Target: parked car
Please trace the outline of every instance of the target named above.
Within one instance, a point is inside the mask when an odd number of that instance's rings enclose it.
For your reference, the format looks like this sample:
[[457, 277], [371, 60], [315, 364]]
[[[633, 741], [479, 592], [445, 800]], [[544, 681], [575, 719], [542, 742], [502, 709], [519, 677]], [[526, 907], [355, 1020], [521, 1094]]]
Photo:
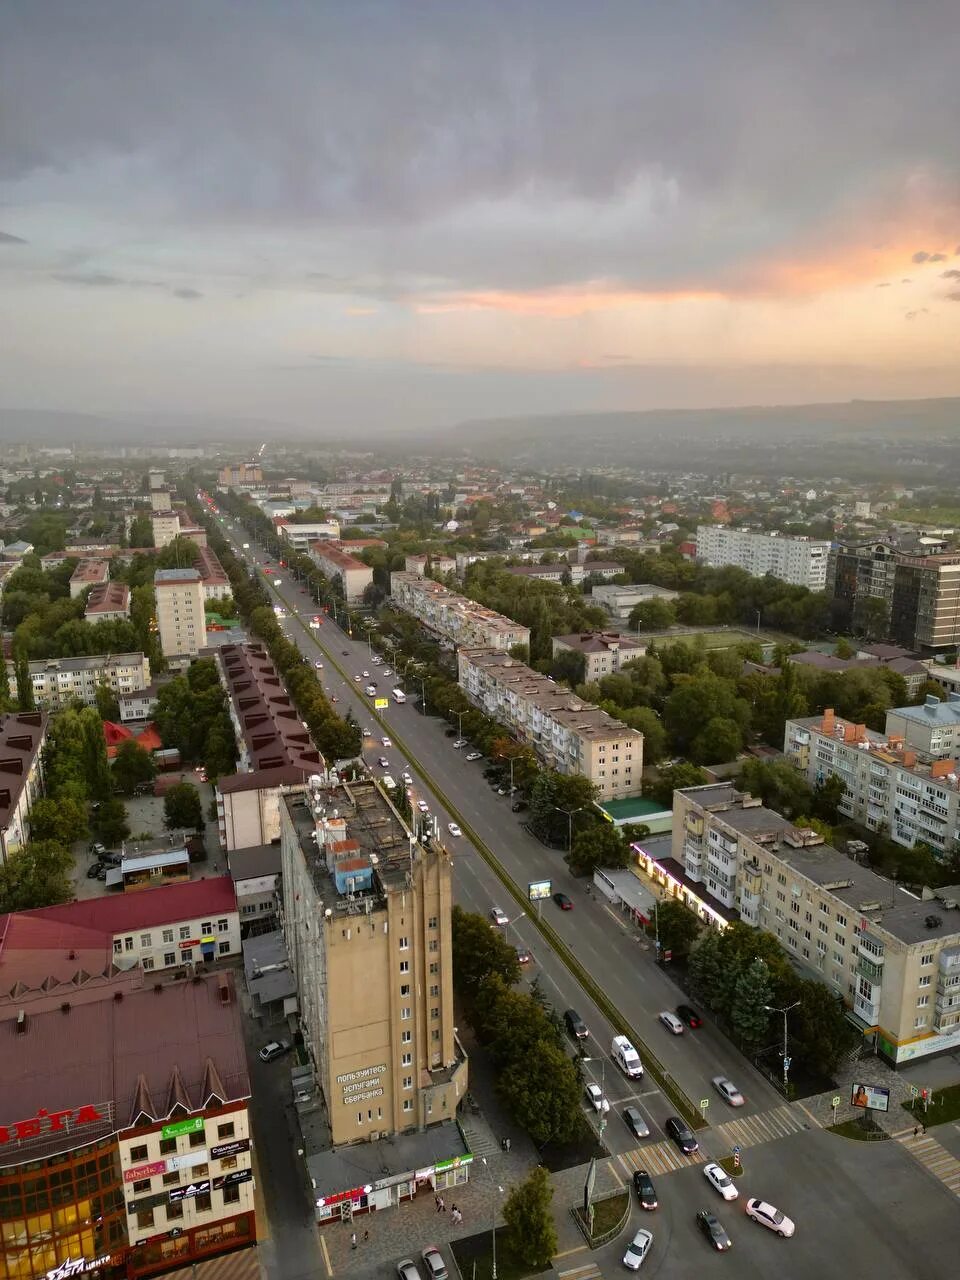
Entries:
[[639, 1270], [651, 1249], [653, 1241], [653, 1235], [649, 1230], [639, 1229], [628, 1246], [622, 1260], [624, 1266], [628, 1269]]
[[429, 813], [429, 806], [427, 802], [420, 798], [417, 802], [417, 807], [420, 812], [424, 814]]
[[362, 675], [365, 678], [369, 678], [369, 671], [365, 670], [363, 670]]
[[86, 877], [90, 879], [98, 878], [102, 864], [98, 861], [91, 864], [86, 873]]
[[429, 1245], [422, 1252], [422, 1258], [429, 1280], [448, 1280], [448, 1270], [439, 1249], [433, 1245]]
[[730, 1249], [732, 1243], [725, 1229], [716, 1217], [709, 1210], [701, 1209], [696, 1216], [696, 1223], [705, 1236], [712, 1247], [719, 1251]]
[[712, 1078], [712, 1084], [715, 1089], [728, 1104], [734, 1107], [738, 1107], [744, 1105], [744, 1096], [730, 1080], [722, 1075]]
[[465, 738], [457, 738], [453, 741], [452, 746], [456, 749], [460, 749], [469, 744]]
[[465, 756], [465, 761], [472, 762], [482, 759], [482, 753], [478, 751], [472, 751]]
[[412, 1259], [404, 1259], [396, 1264], [396, 1269], [399, 1280], [421, 1280], [420, 1273]]
[[714, 1162], [708, 1162], [703, 1168], [703, 1174], [712, 1187], [727, 1201], [737, 1200], [739, 1194], [736, 1186], [733, 1181], [720, 1165]]
[[674, 1035], [679, 1035], [683, 1033], [683, 1025], [679, 1018], [673, 1013], [669, 1011], [661, 1011], [658, 1016], [659, 1021]]
[[512, 812], [517, 813], [526, 810], [528, 806], [527, 802], [522, 799], [516, 799], [511, 806]]
[[646, 1122], [638, 1108], [632, 1106], [628, 1106], [623, 1109], [622, 1115], [625, 1122], [636, 1138], [641, 1139], [648, 1137], [650, 1132], [649, 1128]]
[[573, 909], [573, 903], [566, 893], [558, 892], [553, 895], [554, 901], [562, 911], [569, 911]]
[[588, 1103], [597, 1113], [606, 1114], [610, 1111], [609, 1102], [604, 1095], [599, 1085], [591, 1082], [585, 1085], [584, 1093]]
[[633, 1173], [633, 1184], [642, 1208], [646, 1210], [656, 1210], [658, 1206], [658, 1199], [653, 1181], [648, 1171], [640, 1169]]
[[289, 1041], [280, 1039], [269, 1042], [261, 1047], [258, 1054], [260, 1060], [266, 1063], [270, 1062], [286, 1054], [290, 1050], [291, 1046]]
[[667, 1119], [664, 1127], [667, 1134], [674, 1142], [683, 1154], [695, 1154], [699, 1149], [699, 1144], [689, 1127], [680, 1117], [672, 1116]]
[[752, 1220], [775, 1232], [782, 1237], [793, 1237], [795, 1230], [795, 1223], [780, 1210], [768, 1203], [752, 1197], [746, 1204], [746, 1215]]
[[685, 1024], [692, 1029], [699, 1029], [702, 1025], [702, 1018], [694, 1008], [688, 1004], [682, 1004], [677, 1006], [676, 1013]]

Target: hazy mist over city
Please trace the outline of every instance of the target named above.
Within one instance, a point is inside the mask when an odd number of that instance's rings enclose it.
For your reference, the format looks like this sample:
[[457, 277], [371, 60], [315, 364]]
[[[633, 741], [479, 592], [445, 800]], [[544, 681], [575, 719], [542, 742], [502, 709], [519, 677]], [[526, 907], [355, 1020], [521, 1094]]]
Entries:
[[[960, 195], [956, 5], [949, 0], [815, 0], [803, 5], [735, 2], [458, 4], [142, 3], [8, 3], [0, 19], [0, 367], [2, 408], [113, 417], [122, 435], [155, 430], [268, 433], [288, 429], [325, 439], [358, 430], [385, 436], [432, 431], [487, 417], [960, 396]], [[0, 429], [16, 436], [25, 419], [5, 414]]]

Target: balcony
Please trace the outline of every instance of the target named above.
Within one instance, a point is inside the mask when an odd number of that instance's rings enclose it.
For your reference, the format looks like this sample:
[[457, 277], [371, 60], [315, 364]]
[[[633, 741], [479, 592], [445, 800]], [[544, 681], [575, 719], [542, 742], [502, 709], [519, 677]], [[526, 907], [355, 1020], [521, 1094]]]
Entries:
[[703, 852], [701, 848], [686, 841], [683, 848], [685, 864], [688, 870], [695, 869], [699, 870], [703, 864]]
[[955, 1012], [960, 1012], [960, 993], [948, 994], [942, 994], [938, 993], [935, 998], [935, 1011], [938, 1016], [944, 1013]]
[[857, 969], [857, 973], [872, 981], [877, 982], [883, 979], [883, 963], [867, 958], [861, 954], [858, 959]]
[[701, 815], [688, 814], [685, 819], [684, 826], [686, 832], [690, 835], [698, 837], [702, 837], [704, 830], [704, 821]]
[[879, 1002], [868, 1002], [858, 995], [854, 999], [853, 1011], [856, 1016], [870, 1026], [875, 1026], [879, 1019]]

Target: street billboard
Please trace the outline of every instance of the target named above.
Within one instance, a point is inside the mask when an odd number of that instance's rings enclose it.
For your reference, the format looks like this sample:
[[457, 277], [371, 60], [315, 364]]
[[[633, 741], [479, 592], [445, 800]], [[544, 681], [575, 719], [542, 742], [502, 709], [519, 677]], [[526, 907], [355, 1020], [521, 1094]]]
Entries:
[[851, 1105], [860, 1108], [887, 1112], [889, 1108], [890, 1092], [888, 1088], [855, 1081], [851, 1087]]
[[552, 885], [552, 881], [547, 880], [528, 883], [528, 898], [532, 901], [548, 899], [551, 895]]
[[387, 709], [389, 706], [389, 699], [379, 697], [375, 699], [374, 704], [375, 709], [380, 710]]

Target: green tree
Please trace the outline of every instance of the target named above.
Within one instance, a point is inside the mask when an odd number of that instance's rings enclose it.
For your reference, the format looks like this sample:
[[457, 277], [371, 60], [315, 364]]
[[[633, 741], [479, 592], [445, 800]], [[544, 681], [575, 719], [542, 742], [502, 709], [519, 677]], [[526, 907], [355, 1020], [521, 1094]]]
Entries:
[[100, 683], [95, 690], [95, 705], [99, 716], [102, 721], [110, 721], [115, 723], [120, 720], [120, 709], [117, 694], [106, 685]]
[[547, 1268], [557, 1249], [557, 1237], [551, 1210], [553, 1190], [546, 1167], [539, 1165], [526, 1178], [512, 1189], [505, 1203], [503, 1212], [506, 1225], [506, 1239], [513, 1254], [528, 1266], [540, 1270]]
[[651, 783], [644, 783], [644, 793], [662, 805], [665, 809], [672, 808], [674, 791], [705, 785], [708, 780], [706, 773], [696, 765], [686, 761], [678, 761], [672, 764], [662, 765], [658, 768], [656, 779]]
[[28, 667], [28, 658], [24, 652], [14, 652], [14, 660], [18, 707], [22, 711], [30, 711], [35, 709], [33, 686]]
[[656, 597], [643, 601], [634, 607], [629, 615], [628, 626], [632, 631], [665, 631], [676, 623], [676, 611], [673, 604], [667, 599]]
[[801, 1006], [789, 1014], [790, 1051], [810, 1070], [820, 1075], [831, 1077], [844, 1057], [852, 1050], [859, 1037], [845, 1015], [842, 1001], [822, 983], [815, 980], [802, 980], [799, 984], [798, 998]]
[[128, 821], [126, 809], [122, 801], [115, 797], [111, 798], [102, 802], [96, 816], [96, 824], [98, 832], [102, 840], [106, 845], [115, 847], [130, 836], [131, 832]]
[[804, 812], [809, 812], [813, 807], [813, 791], [803, 774], [786, 760], [761, 761], [748, 759], [743, 765], [737, 779], [737, 788], [761, 799], [765, 805], [791, 819]]
[[629, 848], [617, 828], [610, 822], [603, 820], [575, 833], [572, 849], [564, 857], [574, 876], [590, 876], [598, 867], [623, 868], [629, 864]]
[[660, 719], [655, 710], [647, 706], [620, 707], [615, 704], [601, 703], [602, 709], [629, 727], [642, 733], [644, 737], [643, 752], [644, 765], [655, 765], [662, 757], [666, 749], [666, 734]]
[[42, 797], [35, 801], [30, 811], [29, 820], [31, 839], [35, 841], [52, 841], [68, 847], [78, 840], [84, 839], [88, 834], [86, 807], [82, 800], [69, 795], [61, 795], [57, 799]]
[[551, 1142], [566, 1142], [574, 1135], [581, 1121], [579, 1079], [573, 1062], [553, 1040], [552, 1028], [546, 1028], [546, 1035], [531, 1044], [523, 1055], [515, 1054], [497, 1073], [497, 1092], [516, 1122], [523, 1127], [538, 1146]]
[[690, 747], [691, 756], [697, 763], [708, 764], [725, 762], [735, 759], [743, 747], [743, 736], [740, 725], [733, 719], [721, 717], [714, 717], [707, 722], [694, 738]]
[[744, 731], [749, 726], [750, 714], [749, 704], [737, 696], [736, 688], [731, 682], [708, 671], [704, 671], [699, 674], [679, 677], [674, 690], [664, 704], [664, 724], [676, 749], [686, 751], [700, 732], [702, 726], [715, 719], [732, 720]]
[[662, 950], [670, 950], [674, 956], [686, 956], [700, 935], [702, 926], [696, 915], [677, 899], [667, 898], [660, 900], [657, 908], [658, 924], [650, 923], [647, 932], [652, 935], [658, 936]]
[[520, 969], [515, 948], [507, 942], [502, 929], [494, 928], [482, 915], [465, 911], [455, 904], [452, 911], [452, 952], [454, 981], [458, 992], [468, 1008], [473, 1006], [482, 987], [493, 975], [498, 975], [508, 987], [519, 981]]
[[156, 775], [156, 766], [150, 754], [133, 738], [123, 742], [118, 746], [112, 769], [114, 785], [124, 795], [132, 795], [138, 785], [152, 782]]
[[770, 1015], [767, 1009], [773, 995], [769, 971], [763, 960], [757, 959], [744, 969], [736, 981], [730, 1013], [731, 1024], [743, 1043], [753, 1049], [761, 1047], [768, 1035]]
[[106, 748], [106, 742], [100, 716], [95, 708], [85, 707], [78, 713], [83, 741], [83, 766], [88, 793], [93, 799], [106, 800], [112, 793], [112, 782]]
[[21, 850], [8, 854], [6, 861], [0, 868], [0, 913], [29, 910], [68, 901], [72, 896], [72, 887], [69, 876], [73, 863], [72, 855], [64, 845], [52, 840], [38, 840], [27, 843]]
[[184, 829], [203, 830], [204, 824], [201, 798], [197, 789], [192, 783], [182, 782], [170, 788], [166, 793], [164, 799], [164, 824], [169, 829]]

